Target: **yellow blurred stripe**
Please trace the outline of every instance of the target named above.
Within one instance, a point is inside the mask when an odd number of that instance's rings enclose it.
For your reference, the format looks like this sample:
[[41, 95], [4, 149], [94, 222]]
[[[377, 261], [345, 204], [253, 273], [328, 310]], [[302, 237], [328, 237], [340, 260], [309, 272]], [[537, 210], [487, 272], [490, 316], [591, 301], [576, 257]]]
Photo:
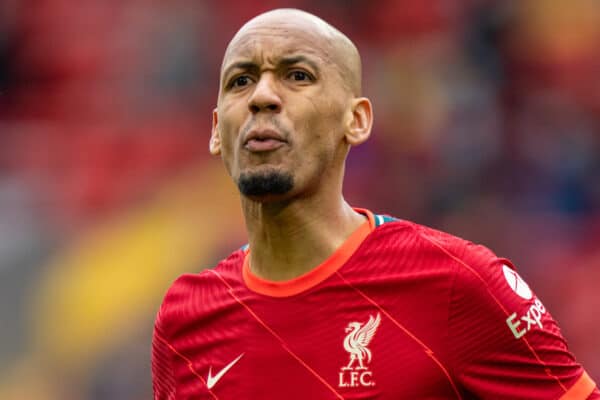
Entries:
[[193, 171], [167, 185], [155, 200], [108, 222], [86, 234], [78, 241], [63, 251], [45, 268], [38, 287], [33, 290], [31, 311], [33, 351], [51, 364], [72, 371], [90, 363], [129, 334], [156, 312], [163, 296], [171, 281], [184, 271], [197, 271], [208, 266], [208, 260], [218, 258], [214, 253], [228, 238], [237, 236], [231, 232], [239, 232], [243, 238], [242, 220], [235, 188], [225, 176], [221, 165], [216, 163], [207, 168]]

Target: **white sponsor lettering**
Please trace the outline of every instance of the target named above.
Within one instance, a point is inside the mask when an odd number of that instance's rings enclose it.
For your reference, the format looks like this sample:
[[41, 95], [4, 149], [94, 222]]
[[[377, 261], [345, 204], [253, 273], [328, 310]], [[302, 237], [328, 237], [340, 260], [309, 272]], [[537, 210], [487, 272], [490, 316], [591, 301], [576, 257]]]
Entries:
[[[507, 324], [516, 339], [519, 339], [536, 326], [543, 330], [542, 317], [547, 311], [539, 299], [536, 298], [533, 304], [529, 308], [526, 313], [517, 319], [517, 313], [515, 312], [506, 319]], [[527, 324], [521, 327], [522, 322]]]
[[524, 335], [527, 331], [524, 329], [520, 330], [518, 329], [520, 324], [521, 324], [520, 320], [514, 321], [514, 320], [517, 316], [516, 312], [515, 312], [509, 316], [506, 321], [508, 325], [516, 339], [518, 339]]

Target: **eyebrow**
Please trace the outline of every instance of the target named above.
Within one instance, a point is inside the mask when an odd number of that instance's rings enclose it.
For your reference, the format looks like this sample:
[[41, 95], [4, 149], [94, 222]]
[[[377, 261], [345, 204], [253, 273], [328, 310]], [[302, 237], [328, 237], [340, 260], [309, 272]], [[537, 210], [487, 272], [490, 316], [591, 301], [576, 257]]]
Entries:
[[[278, 61], [278, 66], [288, 66], [297, 64], [302, 63], [306, 63], [318, 73], [319, 69], [318, 65], [311, 59], [307, 57], [302, 55], [297, 56], [283, 57]], [[260, 68], [258, 64], [252, 61], [239, 61], [232, 64], [225, 69], [222, 76], [224, 78], [228, 76], [231, 70], [237, 69], [255, 71]]]
[[279, 65], [288, 66], [293, 65], [301, 63], [305, 63], [307, 64], [317, 72], [319, 71], [319, 68], [317, 64], [311, 59], [307, 57], [302, 55], [298, 55], [298, 56], [287, 57], [283, 57], [280, 61]]
[[258, 69], [258, 65], [254, 62], [250, 61], [239, 61], [241, 62], [236, 62], [227, 67], [223, 72], [222, 76], [224, 78], [228, 76], [231, 70], [235, 69], [248, 70], [254, 70]]

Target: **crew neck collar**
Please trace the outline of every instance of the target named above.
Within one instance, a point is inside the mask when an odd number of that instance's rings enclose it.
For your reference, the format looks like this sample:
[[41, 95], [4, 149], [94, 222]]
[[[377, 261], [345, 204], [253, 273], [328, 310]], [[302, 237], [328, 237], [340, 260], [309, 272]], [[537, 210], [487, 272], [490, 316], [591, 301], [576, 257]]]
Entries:
[[367, 220], [356, 229], [337, 250], [336, 250], [322, 263], [311, 270], [293, 279], [284, 281], [272, 281], [258, 277], [250, 270], [250, 248], [245, 250], [242, 272], [244, 282], [250, 290], [265, 295], [273, 297], [289, 297], [303, 292], [317, 285], [339, 270], [354, 253], [368, 235], [375, 229], [376, 225], [374, 215], [368, 210], [360, 208], [354, 208], [355, 211], [366, 216]]

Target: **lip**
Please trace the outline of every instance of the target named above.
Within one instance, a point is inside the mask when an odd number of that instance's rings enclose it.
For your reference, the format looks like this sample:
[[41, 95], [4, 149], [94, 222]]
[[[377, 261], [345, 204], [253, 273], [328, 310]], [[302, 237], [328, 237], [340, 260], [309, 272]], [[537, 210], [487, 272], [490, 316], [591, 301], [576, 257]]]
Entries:
[[244, 142], [244, 147], [251, 152], [263, 152], [276, 150], [288, 142], [278, 132], [269, 129], [263, 130], [251, 130], [246, 136]]

